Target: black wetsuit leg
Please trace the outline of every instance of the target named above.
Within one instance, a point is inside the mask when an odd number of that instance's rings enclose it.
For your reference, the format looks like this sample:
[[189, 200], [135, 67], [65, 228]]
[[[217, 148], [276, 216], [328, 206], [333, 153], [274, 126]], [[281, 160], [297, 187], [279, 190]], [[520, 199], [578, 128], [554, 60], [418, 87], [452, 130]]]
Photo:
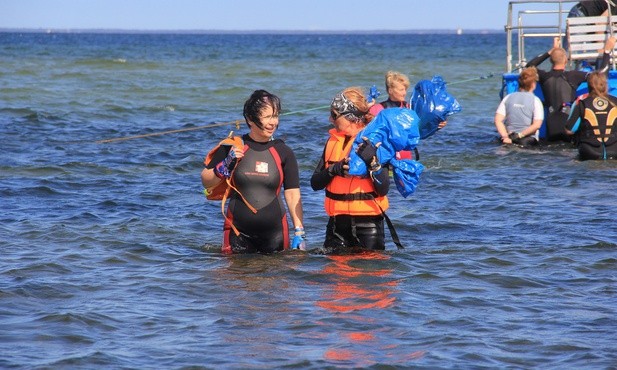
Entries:
[[237, 236], [232, 230], [229, 234], [228, 243], [232, 250], [233, 254], [256, 253], [265, 253], [267, 254], [276, 252], [281, 250], [284, 243], [284, 236], [280, 233], [273, 233], [266, 236], [254, 235], [252, 236], [241, 233]]
[[324, 242], [324, 247], [327, 251], [335, 253], [359, 250], [385, 250], [385, 243], [384, 220], [382, 216], [360, 216], [338, 215], [340, 216], [330, 217], [326, 231], [326, 238]]
[[601, 146], [593, 146], [585, 142], [581, 142], [578, 147], [579, 153], [579, 159], [584, 160], [595, 160], [602, 159], [602, 150]]
[[617, 159], [617, 143], [613, 143], [615, 144], [606, 147], [606, 151], [607, 159]]

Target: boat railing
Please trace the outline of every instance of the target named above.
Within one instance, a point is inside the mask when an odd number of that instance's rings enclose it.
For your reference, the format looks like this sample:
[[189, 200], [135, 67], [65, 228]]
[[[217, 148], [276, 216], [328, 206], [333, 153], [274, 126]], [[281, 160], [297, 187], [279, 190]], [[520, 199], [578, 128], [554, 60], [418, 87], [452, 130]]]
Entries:
[[[579, 1], [549, 0], [513, 0], [509, 2], [507, 23], [505, 29], [507, 35], [506, 54], [506, 72], [510, 73], [514, 70], [522, 68], [527, 62], [525, 51], [525, 41], [530, 38], [544, 38], [551, 39], [555, 37], [561, 37], [562, 43], [566, 36], [566, 19], [571, 7], [575, 5]], [[513, 48], [513, 43], [515, 36], [517, 39], [517, 58], [516, 62], [514, 61]], [[552, 42], [547, 44], [551, 46]]]
[[[567, 19], [567, 29], [568, 53], [570, 61], [595, 59], [598, 55], [599, 51], [603, 49], [607, 34], [613, 36], [617, 30], [617, 16], [598, 16], [594, 17], [575, 17]], [[614, 68], [615, 58], [612, 56], [613, 70]], [[613, 49], [611, 54], [615, 55], [615, 49]]]

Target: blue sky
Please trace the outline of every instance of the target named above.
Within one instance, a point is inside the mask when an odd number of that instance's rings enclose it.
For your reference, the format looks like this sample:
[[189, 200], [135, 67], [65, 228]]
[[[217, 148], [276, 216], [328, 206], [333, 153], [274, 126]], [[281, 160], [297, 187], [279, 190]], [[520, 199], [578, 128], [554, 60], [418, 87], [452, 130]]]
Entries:
[[236, 30], [245, 31], [262, 30], [357, 31], [435, 29], [489, 29], [502, 31], [506, 21], [508, 0], [403, 0], [387, 2], [368, 0], [216, 0], [0, 0], [0, 28], [75, 29], [171, 30]]

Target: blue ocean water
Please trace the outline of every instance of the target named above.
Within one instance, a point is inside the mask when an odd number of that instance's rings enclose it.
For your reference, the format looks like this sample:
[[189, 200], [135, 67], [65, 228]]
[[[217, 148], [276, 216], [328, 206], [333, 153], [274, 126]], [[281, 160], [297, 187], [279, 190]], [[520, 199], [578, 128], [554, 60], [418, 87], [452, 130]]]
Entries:
[[[8, 368], [418, 368], [603, 368], [617, 368], [617, 293], [616, 162], [578, 162], [575, 150], [566, 145], [529, 151], [496, 145], [493, 119], [505, 66], [505, 34], [181, 34], [0, 33], [0, 368]], [[308, 244], [319, 247], [324, 238], [323, 193], [310, 190], [309, 178], [321, 154], [329, 126], [327, 108], [333, 95], [347, 86], [383, 86], [383, 74], [391, 68], [408, 74], [413, 82], [440, 74], [463, 108], [442, 131], [420, 144], [421, 161], [426, 167], [416, 193], [405, 200], [393, 189], [389, 213], [406, 248], [400, 252], [389, 240], [387, 252], [353, 256], [327, 256], [294, 252], [268, 256], [223, 256], [219, 253], [222, 223], [219, 203], [204, 200], [199, 176], [205, 153], [242, 119], [242, 104], [254, 89], [264, 88], [282, 97], [284, 113], [278, 134], [295, 152], [299, 160]], [[173, 130], [183, 131], [112, 142], [101, 140], [153, 134]], [[549, 46], [531, 39], [529, 47], [539, 53]], [[241, 121], [237, 132], [247, 132]]]

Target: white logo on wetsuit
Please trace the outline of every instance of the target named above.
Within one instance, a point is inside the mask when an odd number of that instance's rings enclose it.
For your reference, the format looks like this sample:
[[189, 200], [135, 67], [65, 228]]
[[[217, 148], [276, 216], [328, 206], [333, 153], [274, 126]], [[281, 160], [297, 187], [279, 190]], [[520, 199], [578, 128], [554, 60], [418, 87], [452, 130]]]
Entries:
[[258, 173], [268, 173], [268, 163], [266, 162], [257, 161], [255, 167], [255, 171]]
[[593, 105], [596, 110], [606, 110], [608, 106], [608, 101], [604, 99], [596, 97], [593, 101]]

